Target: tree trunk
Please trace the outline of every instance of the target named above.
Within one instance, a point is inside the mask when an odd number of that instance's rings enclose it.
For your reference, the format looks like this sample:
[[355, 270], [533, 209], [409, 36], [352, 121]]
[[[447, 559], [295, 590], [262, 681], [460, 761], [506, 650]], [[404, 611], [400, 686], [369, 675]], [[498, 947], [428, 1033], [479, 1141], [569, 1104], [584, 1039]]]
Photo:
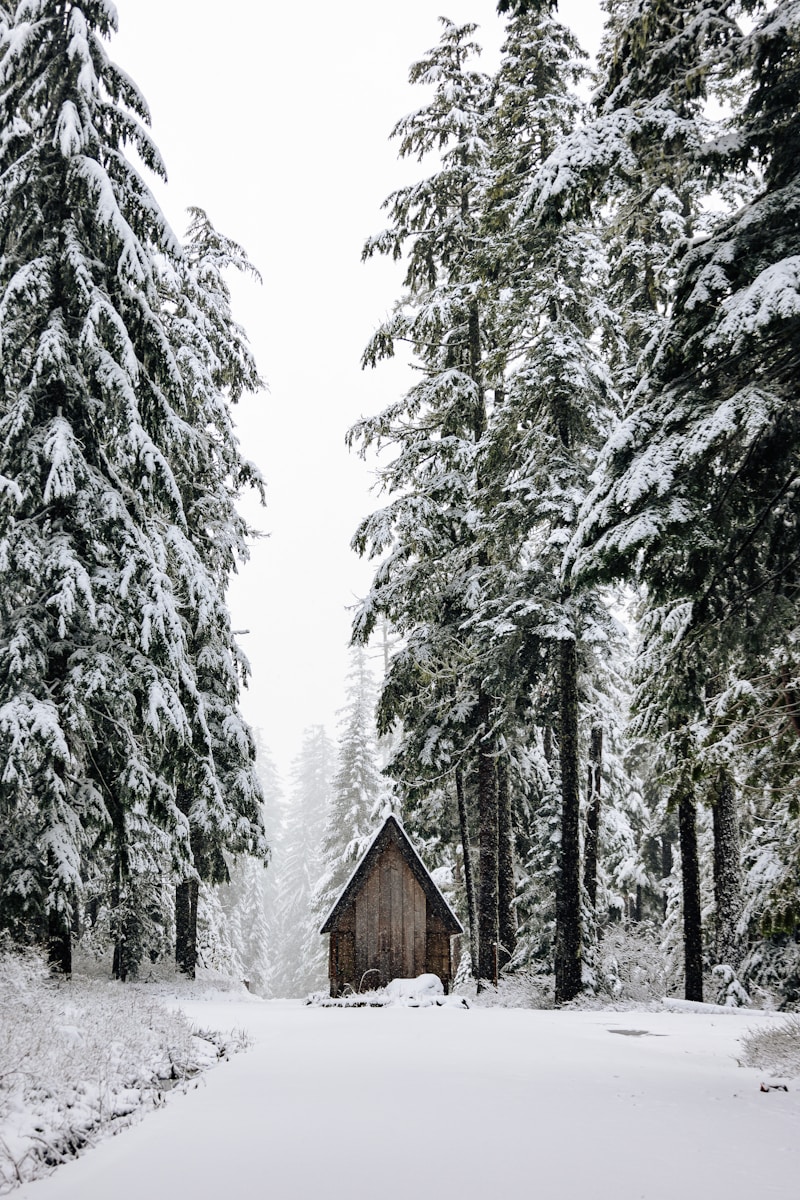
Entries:
[[462, 851], [465, 887], [468, 913], [470, 954], [472, 974], [477, 979], [478, 973], [478, 926], [474, 880], [468, 821], [462, 771], [456, 768], [455, 777]]
[[502, 756], [497, 760], [498, 813], [498, 909], [499, 965], [501, 970], [511, 960], [516, 947], [516, 925], [513, 822], [507, 759]]
[[[665, 821], [665, 826], [661, 834], [661, 874], [664, 884], [662, 903], [662, 917], [666, 920], [668, 908], [668, 892], [666, 883], [671, 875], [673, 866], [672, 831]], [[668, 825], [672, 824], [667, 815]]]
[[72, 976], [72, 939], [70, 925], [64, 914], [57, 911], [51, 911], [48, 917], [47, 934], [47, 946], [48, 960], [52, 969], [61, 973], [66, 976]]
[[593, 727], [591, 731], [587, 787], [587, 797], [588, 801], [584, 853], [584, 885], [592, 912], [596, 909], [597, 891], [597, 858], [599, 823], [601, 804], [601, 785], [603, 732], [601, 727]]
[[478, 769], [478, 795], [480, 830], [480, 884], [478, 926], [478, 982], [494, 980], [496, 973], [496, 958], [498, 935], [498, 804], [495, 760], [489, 735], [490, 721], [490, 703], [487, 695], [480, 693], [478, 714], [483, 730], [479, 748]]
[[115, 934], [112, 967], [112, 977], [124, 983], [137, 976], [140, 963], [137, 926], [133, 914], [128, 910], [118, 914], [115, 924]]
[[177, 884], [175, 902], [176, 946], [176, 962], [180, 970], [190, 978], [195, 979], [197, 960], [197, 916], [199, 885], [197, 879], [189, 879]]
[[116, 878], [110, 894], [111, 908], [111, 929], [113, 936], [112, 978], [125, 983], [127, 977], [127, 965], [124, 950], [124, 937], [123, 924], [120, 912], [120, 892], [118, 871], [120, 866], [117, 862]]
[[543, 748], [545, 759], [551, 771], [551, 779], [552, 777], [552, 769], [554, 756], [553, 745], [553, 730], [552, 726], [549, 722], [544, 728], [543, 739]]
[[732, 779], [727, 771], [721, 770], [717, 781], [713, 806], [714, 862], [714, 879], [716, 910], [715, 939], [715, 958], [717, 963], [729, 965], [736, 973], [741, 961], [741, 942], [737, 929], [743, 908], [741, 858], [738, 811]]
[[469, 308], [468, 325], [470, 374], [478, 389], [473, 418], [473, 435], [476, 442], [480, 440], [486, 428], [486, 411], [482, 367], [481, 333], [480, 328], [480, 315], [477, 301], [473, 301]]
[[702, 933], [699, 868], [696, 823], [696, 808], [694, 798], [691, 793], [685, 793], [680, 801], [678, 807], [683, 900], [683, 924], [685, 967], [685, 996], [687, 1000], [703, 1001], [703, 991]]
[[581, 990], [580, 834], [579, 816], [580, 812], [578, 774], [578, 719], [577, 646], [573, 639], [562, 639], [559, 649], [560, 758], [562, 803], [560, 858], [556, 900], [555, 963], [555, 999], [558, 1004], [573, 999]]

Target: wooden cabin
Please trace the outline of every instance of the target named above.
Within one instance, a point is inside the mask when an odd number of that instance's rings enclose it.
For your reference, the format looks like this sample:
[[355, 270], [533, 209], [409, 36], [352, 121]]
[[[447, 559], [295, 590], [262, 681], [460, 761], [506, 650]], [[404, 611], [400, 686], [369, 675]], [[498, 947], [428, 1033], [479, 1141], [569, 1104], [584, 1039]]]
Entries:
[[453, 975], [451, 938], [464, 930], [431, 877], [398, 821], [390, 815], [370, 845], [321, 928], [321, 934], [330, 934], [329, 967], [331, 997], [341, 995], [346, 989], [358, 992], [385, 986], [394, 978], [414, 978], [426, 972], [438, 975], [446, 991], [450, 991]]

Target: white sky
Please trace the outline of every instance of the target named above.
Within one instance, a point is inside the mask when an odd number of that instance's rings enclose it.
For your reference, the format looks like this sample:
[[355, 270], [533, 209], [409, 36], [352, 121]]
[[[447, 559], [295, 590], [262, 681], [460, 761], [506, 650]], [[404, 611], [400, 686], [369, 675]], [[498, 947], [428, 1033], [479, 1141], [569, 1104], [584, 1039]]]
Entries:
[[[186, 206], [200, 204], [221, 231], [241, 242], [264, 277], [264, 286], [234, 282], [237, 317], [246, 328], [270, 392], [242, 403], [236, 416], [244, 452], [259, 465], [268, 483], [268, 507], [244, 506], [252, 523], [267, 532], [231, 591], [235, 627], [251, 631], [242, 641], [254, 673], [242, 706], [250, 723], [260, 726], [284, 776], [306, 725], [323, 722], [333, 734], [343, 688], [350, 617], [346, 610], [367, 588], [372, 570], [348, 550], [358, 519], [375, 507], [368, 468], [344, 447], [345, 431], [360, 415], [377, 411], [406, 388], [403, 368], [390, 365], [362, 373], [359, 358], [370, 335], [399, 292], [399, 269], [382, 261], [359, 262], [363, 241], [384, 226], [380, 203], [409, 176], [387, 135], [399, 117], [424, 103], [424, 93], [407, 85], [408, 66], [439, 40], [438, 14], [479, 24], [484, 69], [493, 69], [504, 29], [493, 0], [406, 0], [398, 6], [358, 0], [287, 2], [237, 0], [116, 0], [120, 27], [109, 53], [141, 88], [153, 113], [153, 132], [169, 171], [169, 186], [154, 189], [178, 235], [184, 234]], [[596, 48], [600, 26], [599, 0], [562, 0], [559, 11], [591, 51]]]

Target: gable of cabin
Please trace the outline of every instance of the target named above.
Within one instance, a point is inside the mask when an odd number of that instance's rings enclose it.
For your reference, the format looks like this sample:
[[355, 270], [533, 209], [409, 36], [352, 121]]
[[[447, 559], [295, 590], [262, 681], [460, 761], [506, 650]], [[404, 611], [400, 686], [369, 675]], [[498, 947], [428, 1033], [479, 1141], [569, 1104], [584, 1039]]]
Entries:
[[334, 907], [322, 930], [330, 933], [329, 968], [332, 995], [339, 995], [345, 990], [362, 991], [384, 986], [394, 978], [412, 978], [424, 973], [435, 973], [448, 991], [452, 980], [451, 936], [463, 930], [394, 818], [389, 818], [370, 848]]

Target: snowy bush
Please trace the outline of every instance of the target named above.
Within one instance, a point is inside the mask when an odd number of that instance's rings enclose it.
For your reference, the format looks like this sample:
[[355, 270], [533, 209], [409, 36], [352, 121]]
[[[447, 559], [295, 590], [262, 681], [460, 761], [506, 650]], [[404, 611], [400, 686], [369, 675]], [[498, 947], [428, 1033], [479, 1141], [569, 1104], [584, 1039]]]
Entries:
[[594, 965], [587, 973], [586, 981], [597, 996], [609, 998], [616, 1002], [646, 1002], [659, 999], [669, 992], [673, 985], [666, 957], [661, 946], [661, 931], [649, 922], [628, 924], [614, 924], [607, 927], [596, 950]]
[[743, 1065], [765, 1069], [771, 1074], [789, 1077], [800, 1077], [800, 1015], [792, 1014], [778, 1023], [754, 1030], [745, 1035], [742, 1042], [744, 1054], [742, 1060]]
[[800, 1007], [800, 944], [790, 935], [777, 936], [761, 939], [752, 946], [740, 970], [742, 981], [756, 1004], [773, 1004], [782, 1010], [792, 1010]]
[[542, 973], [533, 968], [526, 968], [503, 975], [500, 979], [497, 988], [487, 986], [476, 996], [473, 982], [462, 989], [474, 997], [475, 1002], [482, 1007], [499, 1007], [545, 1009], [554, 1007], [554, 983], [552, 975]]
[[715, 1002], [726, 1007], [747, 1007], [750, 1003], [750, 997], [738, 978], [736, 973], [729, 964], [717, 964], [712, 969], [712, 977], [714, 981], [716, 993]]
[[182, 1012], [170, 1011], [143, 988], [74, 978], [71, 982], [53, 979], [39, 955], [0, 948], [0, 1133], [0, 1194], [37, 1176], [80, 1151], [103, 1129], [129, 1119], [139, 1109], [160, 1105], [167, 1090], [213, 1064], [229, 1047], [216, 1035], [194, 1034]]

